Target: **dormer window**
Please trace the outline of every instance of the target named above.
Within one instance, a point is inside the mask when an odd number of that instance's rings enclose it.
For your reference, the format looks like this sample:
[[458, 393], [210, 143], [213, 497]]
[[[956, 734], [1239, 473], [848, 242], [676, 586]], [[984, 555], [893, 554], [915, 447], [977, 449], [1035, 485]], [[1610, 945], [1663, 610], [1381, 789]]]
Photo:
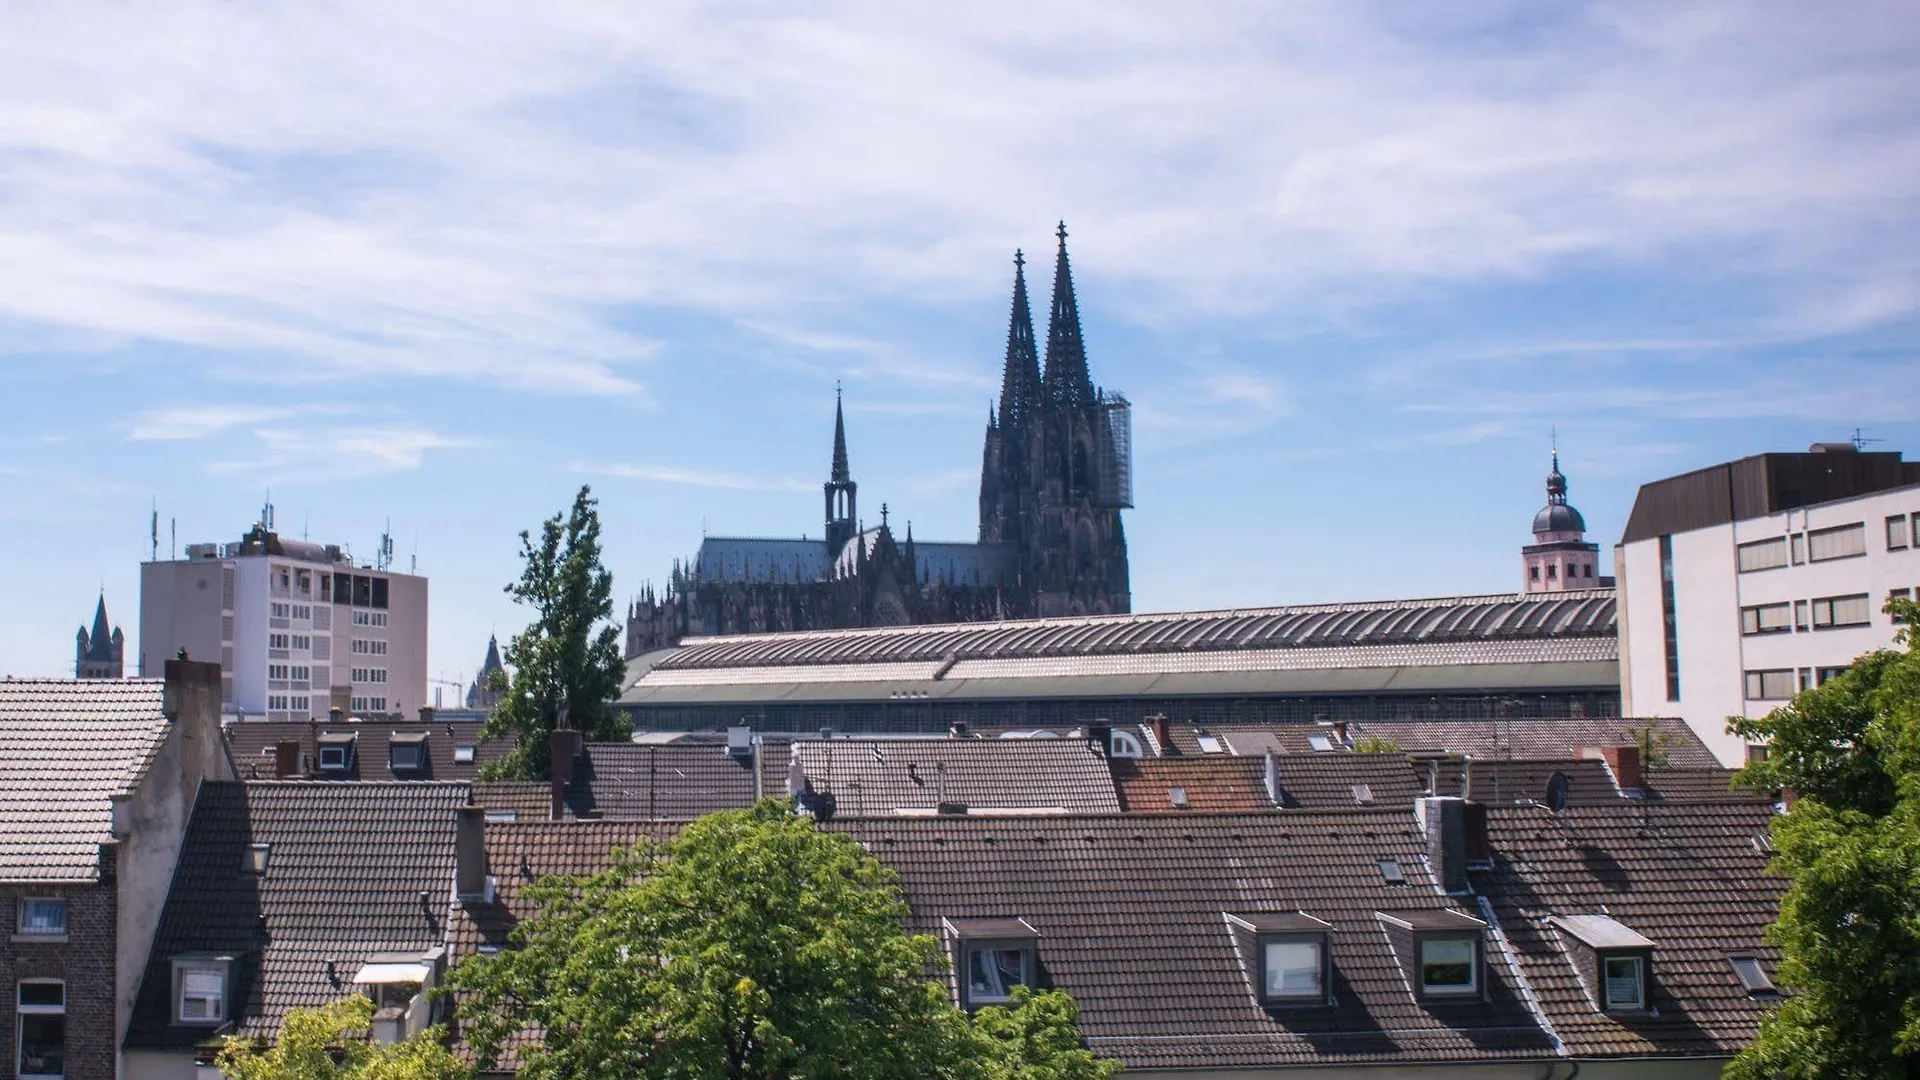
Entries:
[[1143, 758], [1145, 754], [1144, 745], [1138, 736], [1130, 732], [1118, 730], [1109, 731], [1109, 755], [1114, 758]]
[[1445, 908], [1398, 912], [1376, 912], [1376, 917], [1386, 928], [1396, 956], [1400, 958], [1406, 976], [1419, 1000], [1437, 1002], [1483, 998], [1486, 989], [1484, 939], [1487, 923], [1457, 910]]
[[1549, 921], [1560, 932], [1565, 950], [1592, 999], [1602, 1012], [1635, 1012], [1650, 1008], [1650, 976], [1654, 942], [1609, 916], [1601, 915], [1557, 916]]
[[173, 983], [174, 1017], [176, 1024], [218, 1026], [227, 1022], [228, 986], [233, 957], [195, 955], [178, 957], [173, 960]]
[[344, 772], [352, 767], [357, 734], [328, 734], [320, 736], [317, 754], [319, 769], [324, 772]]
[[394, 733], [389, 736], [389, 769], [396, 773], [421, 771], [427, 764], [426, 732], [411, 735]]
[[945, 920], [955, 942], [956, 966], [960, 976], [961, 1004], [968, 1009], [1008, 1002], [1016, 986], [1037, 986], [1038, 976], [1036, 953], [1038, 934], [1023, 918]]
[[1327, 1004], [1330, 979], [1330, 923], [1302, 912], [1297, 912], [1229, 913], [1227, 919], [1236, 936], [1243, 956], [1249, 954], [1250, 976], [1262, 1003], [1269, 1006], [1317, 1006]]

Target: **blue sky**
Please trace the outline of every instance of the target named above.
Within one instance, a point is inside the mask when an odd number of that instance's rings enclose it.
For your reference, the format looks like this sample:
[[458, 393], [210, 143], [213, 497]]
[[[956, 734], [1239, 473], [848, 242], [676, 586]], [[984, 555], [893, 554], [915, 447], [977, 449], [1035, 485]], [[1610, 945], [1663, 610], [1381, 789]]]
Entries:
[[1046, 259], [1054, 220], [1066, 217], [1094, 377], [1136, 402], [1136, 500], [1128, 526], [1137, 610], [1513, 589], [1556, 424], [1575, 503], [1610, 545], [1641, 481], [1751, 453], [1864, 433], [1920, 455], [1920, 21], [1911, 3], [1378, 3], [1136, 4], [582, 3], [30, 5], [0, 13], [0, 530], [18, 566], [0, 617], [0, 672], [61, 675], [99, 588], [132, 634], [152, 503], [186, 542], [237, 538], [271, 489], [281, 529], [372, 553], [384, 523], [432, 581], [435, 676], [466, 679], [488, 637], [524, 621], [500, 589], [516, 572], [516, 538], [590, 482], [601, 497], [609, 561], [623, 597], [711, 533], [818, 535], [835, 380], [845, 382], [852, 463], [869, 521], [883, 500], [923, 538], [971, 538], [982, 426], [1001, 363], [1014, 247]]

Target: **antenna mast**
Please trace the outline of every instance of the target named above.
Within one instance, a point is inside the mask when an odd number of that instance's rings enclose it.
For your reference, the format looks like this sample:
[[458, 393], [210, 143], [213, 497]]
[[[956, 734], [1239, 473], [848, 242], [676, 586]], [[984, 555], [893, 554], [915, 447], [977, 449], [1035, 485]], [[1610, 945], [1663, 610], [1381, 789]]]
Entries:
[[157, 497], [153, 500], [150, 523], [150, 561], [157, 562], [158, 532]]
[[388, 570], [392, 567], [394, 555], [394, 547], [390, 532], [390, 519], [388, 519], [386, 530], [382, 532], [376, 559], [376, 569], [384, 571]]

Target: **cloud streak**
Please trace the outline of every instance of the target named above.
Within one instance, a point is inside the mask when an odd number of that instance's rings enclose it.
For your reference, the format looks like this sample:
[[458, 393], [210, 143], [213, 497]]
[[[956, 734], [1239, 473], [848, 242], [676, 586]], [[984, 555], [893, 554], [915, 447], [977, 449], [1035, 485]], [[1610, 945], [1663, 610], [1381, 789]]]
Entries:
[[817, 485], [791, 478], [751, 476], [720, 471], [641, 463], [574, 463], [570, 469], [575, 472], [656, 483], [734, 490], [763, 491], [812, 491]]

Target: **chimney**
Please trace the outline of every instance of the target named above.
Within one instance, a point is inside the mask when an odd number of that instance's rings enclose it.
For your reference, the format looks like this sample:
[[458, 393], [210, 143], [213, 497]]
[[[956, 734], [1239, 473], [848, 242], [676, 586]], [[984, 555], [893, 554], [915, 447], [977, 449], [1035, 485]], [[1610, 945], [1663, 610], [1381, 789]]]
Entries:
[[1644, 779], [1639, 747], [1634, 745], [1596, 747], [1575, 747], [1575, 756], [1581, 758], [1598, 758], [1604, 760], [1614, 777], [1616, 785], [1623, 791], [1643, 789]]
[[418, 711], [419, 718], [422, 723], [430, 723], [434, 721], [435, 717], [435, 710], [433, 706], [425, 705], [421, 705]]
[[1427, 797], [1416, 801], [1416, 811], [1425, 833], [1429, 867], [1437, 884], [1448, 894], [1469, 892], [1467, 876], [1467, 854], [1466, 799], [1454, 797]]
[[344, 710], [336, 705], [328, 709], [328, 722], [335, 724], [342, 722], [344, 715]]
[[460, 807], [456, 812], [456, 877], [455, 884], [456, 898], [462, 903], [490, 903], [493, 898], [493, 879], [489, 872], [486, 850], [486, 810], [481, 806]]
[[1148, 718], [1152, 726], [1155, 740], [1158, 745], [1160, 755], [1166, 755], [1176, 753], [1170, 734], [1170, 725], [1167, 715], [1159, 714]]
[[1263, 759], [1263, 782], [1266, 793], [1272, 805], [1281, 807], [1284, 803], [1284, 794], [1281, 784], [1278, 757], [1272, 749], [1267, 749]]
[[162, 692], [162, 713], [169, 722], [178, 722], [184, 717], [196, 723], [213, 723], [217, 728], [220, 703], [220, 664], [187, 660], [182, 649], [182, 657], [164, 661], [164, 680]]
[[1331, 726], [1334, 743], [1343, 746], [1348, 745], [1348, 723], [1342, 720], [1333, 722]]
[[301, 743], [297, 740], [283, 740], [276, 743], [275, 750], [275, 779], [285, 779], [300, 776]]
[[583, 733], [562, 726], [550, 732], [549, 761], [549, 778], [551, 787], [550, 820], [562, 820], [565, 815], [567, 789], [574, 777], [576, 761], [583, 748]]
[[1472, 798], [1472, 769], [1473, 761], [1470, 755], [1462, 755], [1461, 783], [1460, 798], [1464, 800]]
[[755, 755], [752, 728], [745, 725], [732, 725], [727, 728], [727, 739], [726, 752], [728, 757], [738, 760], [751, 761]]
[[1088, 740], [1097, 754], [1102, 757], [1110, 756], [1112, 737], [1112, 727], [1105, 725], [1097, 725], [1088, 727], [1087, 732]]

